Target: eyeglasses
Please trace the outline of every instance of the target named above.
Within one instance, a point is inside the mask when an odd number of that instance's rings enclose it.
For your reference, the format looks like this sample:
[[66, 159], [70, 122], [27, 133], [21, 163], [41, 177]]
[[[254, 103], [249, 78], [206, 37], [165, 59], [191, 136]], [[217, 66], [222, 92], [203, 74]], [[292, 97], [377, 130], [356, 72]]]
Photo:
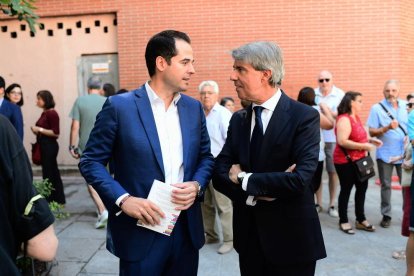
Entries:
[[324, 78], [326, 79], [319, 79], [319, 83], [323, 83], [325, 80], [325, 82], [329, 82], [331, 80], [328, 78]]
[[12, 91], [11, 90], [10, 94], [17, 95], [22, 95], [22, 92]]
[[406, 104], [407, 108], [412, 108], [414, 104], [414, 103], [408, 103]]

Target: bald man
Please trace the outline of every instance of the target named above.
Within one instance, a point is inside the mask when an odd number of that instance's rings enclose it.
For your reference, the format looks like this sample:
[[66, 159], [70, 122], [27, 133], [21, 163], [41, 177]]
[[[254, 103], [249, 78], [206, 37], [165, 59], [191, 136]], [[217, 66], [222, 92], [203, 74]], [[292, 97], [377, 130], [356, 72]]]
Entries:
[[[333, 84], [333, 75], [328, 71], [324, 70], [319, 73], [317, 80], [318, 82], [318, 88], [315, 88], [315, 92], [316, 96], [315, 100], [318, 105], [325, 104], [328, 106], [332, 116], [336, 119], [337, 113], [337, 107], [341, 101], [344, 95], [344, 92]], [[336, 194], [338, 179], [333, 160], [333, 153], [336, 143], [336, 138], [334, 128], [329, 130], [322, 130], [323, 139], [325, 144], [326, 168], [329, 178], [329, 195], [330, 193], [328, 213], [331, 217], [338, 217], [338, 213], [335, 207]], [[322, 184], [316, 193], [316, 207], [318, 212], [322, 211]]]

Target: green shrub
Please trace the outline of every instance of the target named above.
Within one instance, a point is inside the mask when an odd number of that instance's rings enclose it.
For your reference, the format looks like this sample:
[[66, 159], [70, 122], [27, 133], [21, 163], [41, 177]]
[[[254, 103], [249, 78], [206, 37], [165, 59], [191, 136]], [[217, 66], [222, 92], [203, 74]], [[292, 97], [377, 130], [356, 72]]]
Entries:
[[[50, 183], [49, 179], [43, 179], [45, 180], [35, 181], [34, 180], [33, 184], [38, 193], [42, 195], [43, 197], [47, 198], [51, 193], [54, 189], [51, 182]], [[69, 217], [69, 213], [63, 211], [64, 207], [65, 206], [54, 201], [49, 202], [49, 206], [56, 219], [64, 219], [68, 217]]]

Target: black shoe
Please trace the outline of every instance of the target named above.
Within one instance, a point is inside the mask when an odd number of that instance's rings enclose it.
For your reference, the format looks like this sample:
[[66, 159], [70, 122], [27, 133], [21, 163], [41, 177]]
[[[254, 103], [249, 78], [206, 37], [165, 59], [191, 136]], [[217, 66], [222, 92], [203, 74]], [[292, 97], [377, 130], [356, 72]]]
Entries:
[[380, 226], [384, 228], [389, 228], [391, 224], [391, 217], [384, 215], [382, 221], [380, 222]]

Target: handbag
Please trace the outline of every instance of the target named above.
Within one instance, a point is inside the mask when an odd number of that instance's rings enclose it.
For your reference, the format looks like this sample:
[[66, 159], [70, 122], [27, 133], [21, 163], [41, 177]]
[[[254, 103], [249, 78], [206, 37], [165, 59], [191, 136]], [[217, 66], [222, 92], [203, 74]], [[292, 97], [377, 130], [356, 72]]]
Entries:
[[345, 155], [345, 156], [349, 163], [351, 163], [354, 167], [358, 180], [358, 181], [363, 182], [374, 176], [375, 176], [374, 163], [374, 162], [370, 155], [366, 156], [358, 160], [352, 161], [352, 160], [348, 153], [346, 149], [340, 146]]
[[33, 164], [37, 165], [41, 165], [41, 151], [39, 142], [35, 142], [37, 143], [32, 143], [32, 160]]

